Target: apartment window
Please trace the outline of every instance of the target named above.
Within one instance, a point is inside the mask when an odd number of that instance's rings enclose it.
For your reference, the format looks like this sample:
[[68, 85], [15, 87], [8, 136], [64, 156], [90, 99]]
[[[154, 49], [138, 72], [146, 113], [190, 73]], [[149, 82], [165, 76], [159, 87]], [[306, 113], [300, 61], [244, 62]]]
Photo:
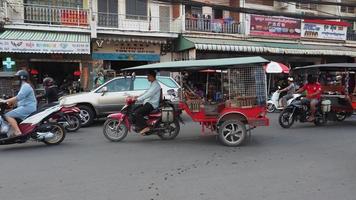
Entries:
[[116, 0], [101, 0], [99, 1], [98, 2], [98, 24], [99, 26], [110, 27], [116, 27], [118, 24], [118, 1]]
[[296, 3], [296, 7], [297, 9], [312, 10], [317, 10], [317, 5], [315, 4], [309, 4], [311, 3], [306, 4], [300, 3]]
[[146, 20], [147, 18], [147, 11], [148, 9], [147, 0], [126, 0], [126, 18], [135, 19]]
[[24, 3], [24, 4], [31, 5], [42, 5], [58, 7], [78, 7], [83, 8], [83, 0], [25, 0]]
[[274, 1], [272, 0], [246, 0], [246, 3], [255, 4], [263, 5], [272, 6], [274, 5]]
[[355, 7], [351, 7], [341, 6], [341, 12], [354, 14], [355, 12]]

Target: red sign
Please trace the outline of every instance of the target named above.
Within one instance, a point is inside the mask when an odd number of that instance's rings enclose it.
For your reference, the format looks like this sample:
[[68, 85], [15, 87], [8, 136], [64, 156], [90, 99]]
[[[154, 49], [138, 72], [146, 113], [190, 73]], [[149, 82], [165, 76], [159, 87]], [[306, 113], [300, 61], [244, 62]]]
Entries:
[[251, 15], [250, 26], [250, 35], [255, 36], [275, 36], [279, 37], [300, 38], [301, 36], [301, 20], [290, 18], [281, 17], [265, 16], [255, 15]]

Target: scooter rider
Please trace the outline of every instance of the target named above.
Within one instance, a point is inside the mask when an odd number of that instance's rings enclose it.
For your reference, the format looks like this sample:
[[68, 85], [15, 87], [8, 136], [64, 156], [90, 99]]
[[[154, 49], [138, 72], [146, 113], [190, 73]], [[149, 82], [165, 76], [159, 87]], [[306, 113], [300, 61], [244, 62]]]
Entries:
[[310, 74], [309, 74], [307, 78], [307, 84], [306, 84], [301, 88], [297, 91], [297, 93], [301, 93], [305, 91], [307, 92], [307, 96], [306, 97], [310, 104], [311, 114], [307, 121], [310, 121], [311, 122], [315, 120], [316, 107], [320, 100], [322, 91], [321, 86], [319, 82], [317, 82], [317, 78]]
[[285, 88], [278, 91], [279, 93], [286, 92], [288, 93], [286, 95], [282, 97], [281, 102], [282, 107], [285, 108], [287, 105], [287, 101], [292, 98], [293, 98], [293, 94], [295, 93], [296, 89], [296, 85], [295, 85], [293, 77], [288, 77], [288, 83], [289, 85]]
[[140, 101], [144, 101], [142, 106], [137, 109], [136, 110], [134, 114], [136, 121], [136, 125], [138, 130], [142, 130], [139, 133], [143, 135], [150, 131], [150, 129], [147, 125], [145, 120], [144, 117], [145, 116], [151, 113], [153, 110], [158, 108], [159, 106], [161, 94], [161, 89], [160, 85], [156, 79], [156, 72], [152, 71], [150, 71], [147, 76], [148, 81], [151, 82], [150, 88], [143, 94], [142, 95], [138, 97], [134, 97], [135, 100]]
[[16, 137], [16, 136], [20, 136], [22, 134], [20, 130], [16, 120], [17, 118], [23, 120], [37, 110], [37, 102], [34, 91], [32, 87], [29, 83], [29, 74], [28, 72], [24, 70], [20, 70], [14, 75], [20, 80], [20, 84], [21, 86], [17, 96], [11, 98], [6, 100], [6, 104], [13, 105], [17, 104], [17, 108], [14, 109], [5, 114], [5, 118], [15, 131], [13, 136]]
[[53, 78], [49, 77], [48, 77], [43, 80], [43, 85], [45, 88], [45, 92], [44, 97], [46, 97], [47, 103], [48, 104], [50, 104], [58, 101], [58, 88], [54, 83], [54, 82]]

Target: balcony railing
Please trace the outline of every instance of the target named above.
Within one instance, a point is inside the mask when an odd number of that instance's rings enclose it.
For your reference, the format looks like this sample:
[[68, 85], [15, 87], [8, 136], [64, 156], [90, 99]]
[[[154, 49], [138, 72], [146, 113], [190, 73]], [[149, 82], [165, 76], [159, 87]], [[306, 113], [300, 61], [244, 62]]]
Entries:
[[21, 23], [30, 24], [28, 23], [35, 24], [41, 24], [63, 26], [71, 26], [88, 27], [89, 25], [88, 14], [89, 16], [89, 10], [80, 8], [66, 7], [46, 6], [42, 5], [10, 4], [5, 4], [6, 16], [12, 24], [23, 24]]
[[110, 28], [127, 31], [159, 32], [174, 33], [179, 32], [181, 23], [180, 19], [164, 18], [160, 17], [144, 16], [125, 15], [121, 15], [113, 13], [98, 13], [98, 27], [103, 28]]
[[347, 40], [356, 41], [356, 31], [352, 32], [348, 32], [347, 35]]
[[189, 31], [211, 32], [222, 33], [240, 33], [240, 24], [236, 22], [230, 20], [218, 19], [206, 19], [200, 18], [202, 19], [196, 18], [186, 18], [185, 25], [186, 30]]

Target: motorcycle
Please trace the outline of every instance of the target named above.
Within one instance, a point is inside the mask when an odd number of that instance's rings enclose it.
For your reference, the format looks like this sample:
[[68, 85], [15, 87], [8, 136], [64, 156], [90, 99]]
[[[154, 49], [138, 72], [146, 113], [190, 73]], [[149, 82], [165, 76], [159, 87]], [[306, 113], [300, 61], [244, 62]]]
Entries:
[[48, 145], [57, 145], [61, 143], [65, 138], [66, 132], [63, 126], [57, 122], [50, 118], [60, 110], [60, 105], [51, 107], [42, 111], [38, 111], [31, 115], [21, 122], [22, 121], [18, 120], [19, 125], [22, 135], [14, 137], [9, 137], [12, 130], [6, 121], [4, 115], [5, 111], [8, 107], [7, 103], [1, 99], [0, 104], [0, 145], [6, 145], [18, 143], [24, 143], [31, 139], [37, 141], [42, 142]]
[[[284, 109], [284, 107], [282, 107], [281, 99], [280, 98], [280, 94], [282, 94], [278, 91], [280, 90], [276, 90], [272, 95], [270, 99], [270, 100], [267, 101], [267, 112], [272, 113], [278, 110], [280, 111]], [[293, 94], [293, 97], [287, 101], [287, 105], [290, 105], [291, 102], [298, 97], [298, 94]], [[278, 88], [279, 89], [281, 89], [279, 85]]]
[[[305, 99], [303, 95], [298, 94], [298, 96], [292, 101], [290, 105], [289, 105], [280, 113], [279, 118], [279, 123], [281, 127], [285, 128], [289, 128], [293, 125], [295, 121], [299, 121], [302, 123], [309, 122], [308, 118], [311, 114], [309, 102]], [[323, 100], [317, 105], [317, 109], [315, 115], [315, 119], [313, 122], [315, 125], [320, 126], [325, 125], [327, 122], [327, 116], [328, 114], [331, 110], [331, 101], [329, 100]]]
[[[81, 127], [81, 123], [82, 119], [80, 112], [80, 109], [74, 105], [61, 105], [60, 108], [60, 110], [52, 116], [52, 120], [53, 119], [57, 120], [59, 124], [60, 124], [69, 132], [74, 132], [78, 131]], [[56, 105], [55, 105], [53, 106], [58, 106]]]
[[[159, 109], [152, 112], [145, 118], [147, 125], [152, 129], [145, 135], [156, 135], [163, 140], [171, 140], [175, 138], [179, 133], [180, 129], [180, 121], [182, 121], [180, 117], [180, 112], [176, 111], [173, 106], [169, 100], [163, 100], [160, 105]], [[108, 116], [104, 124], [103, 131], [104, 136], [109, 140], [114, 142], [118, 142], [124, 139], [127, 135], [129, 131], [131, 132], [132, 130], [137, 133], [139, 132], [135, 126], [134, 106], [136, 101], [133, 98], [129, 97], [126, 100], [126, 104], [119, 113], [112, 114]]]

